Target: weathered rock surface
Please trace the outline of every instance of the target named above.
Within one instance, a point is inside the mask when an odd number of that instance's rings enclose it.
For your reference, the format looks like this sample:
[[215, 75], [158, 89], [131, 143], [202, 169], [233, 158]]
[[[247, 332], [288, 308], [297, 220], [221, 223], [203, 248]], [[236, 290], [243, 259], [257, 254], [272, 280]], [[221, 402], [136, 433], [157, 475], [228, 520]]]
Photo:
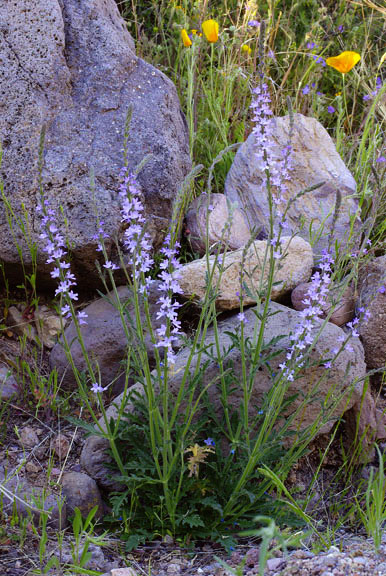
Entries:
[[71, 516], [74, 512], [75, 508], [79, 509], [83, 517], [87, 517], [90, 511], [96, 506], [98, 506], [98, 510], [95, 517], [100, 518], [103, 514], [103, 504], [99, 490], [95, 480], [91, 478], [86, 474], [78, 472], [66, 472], [62, 478], [62, 495], [64, 496], [68, 512]]
[[11, 306], [8, 310], [7, 320], [7, 324], [11, 329], [14, 332], [18, 335], [26, 338], [31, 341], [36, 341], [37, 334], [36, 329], [33, 324], [31, 324], [29, 320], [23, 317], [23, 315], [16, 306]]
[[[305, 406], [295, 418], [293, 426], [303, 429], [318, 420], [322, 409], [326, 411], [332, 410], [328, 418], [320, 427], [318, 434], [326, 434], [343, 412], [351, 409], [356, 416], [360, 411], [363, 382], [359, 381], [366, 374], [363, 347], [357, 338], [350, 343], [353, 350], [344, 350], [327, 373], [322, 361], [329, 357], [338, 339], [343, 333], [342, 329], [328, 322], [310, 353], [310, 366], [304, 368], [294, 382], [288, 384], [287, 396], [296, 396], [286, 414], [293, 412], [305, 401]], [[281, 351], [270, 362], [272, 371], [276, 373], [280, 370], [279, 365], [285, 360], [286, 350], [290, 345], [290, 333], [301, 319], [298, 312], [276, 303], [271, 303], [271, 315], [267, 320], [264, 338], [265, 342], [272, 342], [271, 352]], [[109, 444], [105, 439], [95, 436], [89, 436], [86, 441], [81, 456], [81, 463], [90, 476], [106, 489], [111, 489], [112, 483], [105, 465], [109, 457], [105, 454]], [[239, 323], [236, 315], [219, 322], [219, 342], [224, 362], [224, 369], [232, 365], [236, 383], [242, 380], [241, 352], [235, 347], [228, 351], [232, 344], [231, 334], [237, 331]], [[218, 380], [219, 371], [216, 352], [214, 331], [210, 328], [206, 337], [200, 364], [207, 364], [202, 377], [202, 386]], [[255, 413], [263, 404], [264, 395], [268, 393], [272, 385], [272, 379], [267, 368], [262, 365], [254, 376], [254, 386], [250, 402], [251, 412]], [[174, 375], [169, 378], [169, 388], [173, 396], [177, 394], [189, 355], [189, 349], [183, 349], [177, 354]], [[361, 429], [367, 429], [370, 436], [374, 434], [375, 418], [375, 406], [369, 397], [366, 414], [366, 423], [360, 415]], [[245, 312], [246, 320], [244, 331], [244, 339], [253, 338], [256, 317], [252, 308]], [[218, 413], [222, 414], [221, 392], [213, 384], [208, 391], [210, 401]], [[242, 400], [242, 386], [235, 386], [230, 396], [230, 411], [236, 410]], [[117, 407], [123, 398], [119, 396], [107, 410], [107, 417], [116, 419]], [[130, 390], [143, 393], [142, 385], [137, 383]], [[191, 374], [195, 370], [198, 356], [194, 356], [190, 369]], [[128, 402], [125, 412], [132, 410], [133, 406]], [[318, 320], [314, 330], [314, 336], [320, 327]]]
[[[231, 310], [240, 306], [239, 294], [240, 290], [240, 274], [243, 269], [243, 283], [247, 285], [252, 294], [245, 294], [243, 301], [245, 306], [255, 302], [254, 294], [263, 289], [268, 279], [269, 265], [266, 264], [262, 273], [264, 259], [268, 241], [263, 241], [254, 241], [248, 248], [245, 254], [243, 249], [228, 253], [224, 255], [223, 269], [219, 286], [219, 292], [216, 298], [216, 307], [220, 310]], [[299, 237], [290, 238], [286, 237], [282, 240], [284, 258], [277, 264], [271, 297], [274, 301], [279, 298], [299, 284], [308, 280], [311, 274], [313, 263], [313, 253], [310, 244]], [[180, 284], [184, 297], [202, 301], [206, 291], [205, 285], [207, 280], [207, 263], [206, 258], [190, 262], [181, 268]], [[212, 286], [216, 286], [220, 273], [218, 263], [213, 274]], [[216, 258], [211, 255], [209, 262], [212, 270]]]
[[43, 345], [50, 349], [54, 347], [56, 343], [58, 335], [62, 329], [59, 315], [44, 305], [36, 310], [34, 314], [35, 325], [39, 339]]
[[[55, 529], [59, 530], [64, 529], [67, 525], [67, 511], [65, 502], [61, 500], [59, 495], [52, 492], [33, 487], [28, 481], [17, 476], [8, 477], [1, 465], [0, 468], [0, 480], [7, 492], [3, 496], [3, 501], [4, 511], [11, 515], [13, 509], [16, 508], [18, 514], [24, 517], [31, 513], [35, 520], [38, 521], [41, 509], [49, 513], [48, 525]], [[39, 502], [39, 508], [36, 507]]]
[[[5, 186], [5, 193], [19, 215], [22, 202], [28, 215], [32, 240], [38, 240], [39, 224], [36, 209], [39, 196], [37, 165], [40, 131], [45, 124], [46, 130], [43, 178], [47, 197], [55, 210], [61, 205], [69, 224], [68, 232], [74, 255], [73, 266], [79, 281], [90, 284], [95, 277], [95, 254], [96, 209], [108, 233], [113, 237], [119, 235], [118, 177], [123, 161], [123, 134], [128, 107], [132, 107], [131, 135], [128, 148], [128, 162], [132, 169], [148, 154], [153, 154], [138, 176], [143, 189], [150, 230], [156, 244], [170, 221], [172, 202], [180, 185], [190, 168], [187, 128], [180, 107], [175, 87], [163, 74], [135, 55], [134, 43], [113, 0], [21, 0], [0, 3], [0, 139], [4, 150], [1, 172]], [[15, 245], [10, 239], [5, 210], [1, 205], [0, 216], [0, 257], [8, 266], [7, 274], [20, 271], [20, 260]], [[90, 189], [90, 168], [95, 172], [95, 194]], [[47, 269], [41, 253], [38, 263], [44, 273]], [[26, 247], [23, 258], [28, 265], [29, 251]], [[19, 234], [18, 241], [25, 247], [24, 239]], [[62, 217], [58, 223], [65, 229]]]
[[30, 426], [25, 426], [20, 432], [20, 436], [19, 440], [24, 449], [29, 449], [33, 448], [39, 444], [39, 438], [35, 430], [35, 429]]
[[386, 368], [386, 260], [386, 256], [381, 256], [370, 262], [360, 273], [359, 286], [359, 305], [367, 310], [369, 314], [368, 319], [361, 322], [358, 329], [364, 347], [367, 366], [372, 369]]
[[5, 365], [0, 365], [0, 400], [5, 401], [10, 399], [18, 394], [19, 388], [18, 384], [9, 367]]
[[208, 234], [208, 245], [209, 249], [220, 243], [229, 250], [237, 250], [247, 243], [251, 235], [246, 220], [242, 212], [235, 206], [231, 206], [225, 195], [214, 193], [210, 195], [205, 194], [201, 195], [192, 202], [186, 215], [186, 233], [194, 251], [199, 253], [202, 257], [206, 251], [206, 237]]
[[[113, 388], [118, 389], [124, 383], [124, 368], [120, 363], [125, 359], [127, 350], [127, 340], [119, 312], [113, 304], [115, 300], [114, 293], [110, 292], [107, 297], [98, 299], [83, 309], [88, 316], [86, 325], [81, 326], [82, 333], [85, 347], [94, 366], [98, 363], [102, 384], [106, 386], [117, 378]], [[51, 351], [49, 361], [51, 369], [56, 369], [65, 389], [74, 389], [77, 385], [73, 373], [66, 356], [61, 339]], [[72, 321], [65, 330], [65, 336], [71, 347], [71, 354], [76, 367], [81, 371], [86, 370], [86, 363], [77, 336], [75, 326]], [[149, 292], [149, 302], [153, 319], [155, 317], [157, 294], [157, 285], [153, 284]], [[130, 296], [129, 288], [123, 286], [118, 288], [118, 294], [121, 302], [127, 302]], [[127, 314], [133, 322], [135, 315], [133, 304], [127, 303]], [[149, 336], [147, 342], [147, 347], [150, 358], [154, 358], [154, 349]], [[154, 327], [158, 326], [160, 322], [154, 321]]]
[[[353, 289], [348, 285], [342, 292], [342, 288], [336, 287], [330, 291], [328, 302], [323, 308], [323, 313], [321, 317], [324, 318], [329, 314], [332, 307], [334, 308], [329, 320], [331, 322], [338, 326], [342, 326], [353, 319], [355, 312], [355, 302]], [[299, 311], [303, 310], [308, 306], [303, 301], [312, 283], [301, 283], [291, 292], [291, 300], [294, 308]]]
[[[309, 241], [309, 228], [311, 224], [314, 234], [324, 222], [324, 231], [313, 247], [316, 255], [326, 246], [338, 190], [341, 194], [341, 205], [334, 232], [334, 240], [343, 241], [350, 229], [350, 214], [356, 213], [358, 206], [357, 201], [352, 196], [356, 190], [355, 180], [341, 159], [332, 140], [325, 129], [316, 119], [306, 117], [300, 114], [294, 114], [294, 133], [292, 143], [293, 148], [291, 178], [287, 183], [286, 201], [305, 189], [319, 183], [325, 183], [321, 187], [300, 197], [289, 208], [287, 221], [292, 232], [298, 233]], [[268, 231], [269, 223], [269, 209], [264, 175], [258, 167], [255, 158], [255, 137], [252, 133], [239, 149], [227, 177], [224, 194], [233, 202], [237, 201], [247, 217], [250, 227], [259, 226]], [[289, 124], [289, 116], [272, 118], [274, 149], [274, 153], [278, 159], [282, 158], [282, 151], [288, 142]]]

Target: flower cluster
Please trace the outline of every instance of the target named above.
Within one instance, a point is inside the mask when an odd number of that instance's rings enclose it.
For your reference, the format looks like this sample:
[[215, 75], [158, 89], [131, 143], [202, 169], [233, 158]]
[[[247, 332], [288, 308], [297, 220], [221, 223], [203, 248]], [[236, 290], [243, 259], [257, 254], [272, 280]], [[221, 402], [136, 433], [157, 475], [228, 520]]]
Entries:
[[[253, 132], [255, 136], [256, 149], [255, 154], [259, 171], [267, 173], [267, 179], [272, 187], [272, 199], [275, 211], [274, 217], [278, 224], [280, 231], [287, 226], [284, 215], [285, 195], [287, 191], [287, 186], [286, 182], [290, 179], [292, 147], [288, 144], [282, 151], [282, 158], [278, 160], [274, 150], [274, 140], [272, 136], [271, 119], [273, 114], [270, 105], [271, 100], [268, 91], [267, 83], [263, 83], [253, 90], [253, 99], [251, 105], [254, 114], [253, 119], [254, 125]], [[279, 259], [281, 255], [280, 234], [276, 233], [271, 240], [274, 250], [274, 257]]]
[[[51, 208], [48, 200], [42, 198], [36, 209], [40, 216], [40, 223], [42, 230], [40, 238], [46, 242], [44, 250], [48, 256], [46, 263], [55, 265], [50, 274], [52, 278], [58, 279], [58, 286], [55, 292], [55, 296], [59, 296], [64, 299], [65, 303], [61, 308], [61, 315], [67, 319], [73, 316], [73, 302], [78, 300], [78, 295], [73, 289], [76, 285], [76, 280], [74, 275], [71, 271], [69, 262], [65, 259], [67, 254], [65, 240], [62, 234], [60, 234], [57, 224], [58, 219], [55, 210]], [[79, 324], [86, 324], [87, 313], [79, 311], [77, 317]]]
[[369, 101], [376, 97], [379, 91], [382, 87], [382, 81], [381, 77], [378, 76], [376, 79], [376, 85], [375, 90], [374, 90], [369, 94], [364, 95], [363, 97], [363, 101]]
[[312, 344], [313, 340], [312, 331], [316, 319], [322, 315], [323, 309], [327, 303], [327, 299], [331, 277], [331, 266], [333, 261], [330, 255], [326, 252], [324, 252], [319, 266], [319, 270], [314, 273], [311, 279], [311, 283], [303, 302], [307, 307], [299, 313], [303, 320], [296, 326], [291, 338], [291, 345], [287, 352], [286, 361], [279, 365], [284, 377], [289, 381], [293, 381], [295, 373], [294, 365], [295, 359], [298, 367], [303, 365], [302, 361], [306, 348]]
[[126, 227], [124, 234], [123, 244], [131, 258], [132, 272], [139, 285], [139, 290], [142, 294], [150, 284], [151, 280], [148, 274], [153, 264], [153, 260], [151, 256], [151, 239], [149, 234], [144, 231], [144, 207], [140, 198], [141, 194], [139, 185], [135, 174], [124, 167], [121, 173], [122, 182], [120, 186], [119, 194], [121, 202], [121, 213], [122, 221]]
[[180, 245], [177, 241], [173, 244], [169, 233], [165, 239], [161, 252], [165, 258], [160, 265], [161, 271], [159, 275], [160, 282], [158, 288], [162, 294], [156, 302], [161, 306], [157, 314], [157, 319], [164, 319], [163, 323], [156, 331], [159, 340], [156, 346], [165, 349], [169, 365], [175, 363], [175, 355], [173, 349], [173, 344], [178, 340], [178, 336], [181, 332], [181, 323], [178, 319], [178, 311], [180, 304], [172, 299], [173, 294], [181, 294], [182, 290], [178, 281], [180, 274], [181, 265], [177, 258], [178, 252]]

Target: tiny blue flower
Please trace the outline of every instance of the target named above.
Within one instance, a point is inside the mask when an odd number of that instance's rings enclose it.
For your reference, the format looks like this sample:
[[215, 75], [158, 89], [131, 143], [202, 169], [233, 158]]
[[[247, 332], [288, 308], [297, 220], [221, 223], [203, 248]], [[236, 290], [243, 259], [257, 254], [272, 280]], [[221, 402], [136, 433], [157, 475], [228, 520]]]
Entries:
[[213, 438], [208, 437], [204, 442], [207, 446], [215, 446], [215, 442]]

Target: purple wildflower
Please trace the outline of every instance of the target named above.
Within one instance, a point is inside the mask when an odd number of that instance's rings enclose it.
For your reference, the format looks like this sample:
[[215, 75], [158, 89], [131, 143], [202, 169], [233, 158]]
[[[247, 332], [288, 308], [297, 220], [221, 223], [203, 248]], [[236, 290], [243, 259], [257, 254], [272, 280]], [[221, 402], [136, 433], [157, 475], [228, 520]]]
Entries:
[[98, 231], [97, 233], [93, 235], [93, 239], [97, 241], [97, 251], [102, 252], [103, 248], [104, 240], [109, 237], [108, 236], [105, 232], [103, 227], [105, 222], [101, 221], [100, 220], [99, 225]]
[[[58, 279], [58, 285], [55, 291], [55, 296], [59, 296], [65, 301], [61, 305], [61, 313], [64, 318], [68, 319], [71, 317], [76, 318], [74, 311], [72, 302], [78, 300], [78, 294], [72, 290], [76, 285], [76, 277], [71, 273], [70, 264], [64, 259], [67, 255], [66, 246], [64, 238], [58, 231], [57, 223], [58, 219], [55, 210], [51, 208], [48, 200], [42, 197], [36, 209], [40, 217], [40, 223], [42, 230], [39, 237], [46, 242], [44, 250], [48, 256], [46, 263], [55, 265], [50, 274], [52, 278]], [[87, 313], [81, 312], [81, 323], [86, 324]]]
[[248, 22], [248, 26], [258, 28], [260, 26], [260, 22], [256, 20], [251, 20]]
[[302, 94], [305, 95], [309, 94], [310, 90], [310, 88], [308, 84], [302, 89]]
[[139, 292], [143, 294], [152, 281], [148, 275], [153, 264], [153, 260], [150, 255], [151, 249], [151, 239], [149, 234], [143, 230], [145, 221], [144, 212], [144, 207], [140, 199], [141, 191], [135, 174], [124, 168], [121, 173], [122, 182], [119, 194], [121, 202], [121, 215], [122, 221], [127, 227], [124, 233], [123, 244], [130, 256], [133, 276], [139, 285]]
[[383, 284], [378, 290], [379, 293], [381, 294], [385, 294], [386, 292], [386, 288]]
[[104, 392], [105, 391], [109, 388], [107, 387], [103, 387], [97, 382], [93, 382], [95, 383], [92, 383], [90, 390], [95, 394]]
[[377, 163], [382, 163], [386, 162], [386, 157], [381, 155], [382, 156], [379, 156], [376, 160]]
[[315, 48], [316, 45], [315, 42], [308, 42], [306, 46], [307, 48], [307, 49], [311, 50]]
[[325, 252], [319, 265], [319, 270], [314, 273], [311, 279], [311, 284], [303, 301], [306, 306], [304, 310], [300, 312], [302, 320], [295, 328], [295, 330], [291, 337], [291, 345], [286, 356], [286, 361], [279, 365], [284, 377], [289, 381], [294, 381], [295, 371], [292, 365], [296, 359], [299, 368], [304, 363], [300, 362], [304, 357], [304, 352], [313, 342], [312, 330], [315, 324], [315, 320], [322, 315], [324, 306], [327, 304], [327, 299], [330, 281], [332, 260], [331, 256]]
[[244, 312], [239, 312], [237, 316], [240, 323], [244, 323], [244, 324], [248, 322], [248, 321], [247, 317], [246, 317]]
[[157, 319], [164, 319], [163, 323], [156, 331], [159, 340], [156, 346], [165, 349], [168, 362], [171, 364], [175, 364], [175, 355], [173, 349], [173, 343], [178, 342], [178, 337], [181, 332], [181, 323], [178, 319], [178, 310], [181, 305], [177, 302], [173, 301], [173, 294], [181, 294], [182, 290], [178, 282], [180, 275], [181, 265], [177, 258], [178, 252], [180, 245], [178, 242], [172, 243], [171, 235], [167, 234], [161, 252], [165, 258], [160, 265], [161, 271], [159, 275], [160, 283], [158, 289], [161, 294], [157, 302], [161, 306], [157, 314]]
[[108, 260], [107, 260], [103, 266], [103, 267], [107, 269], [111, 269], [112, 271], [120, 269], [119, 268], [119, 266], [112, 262]]
[[213, 438], [209, 437], [203, 442], [208, 446], [215, 446], [215, 440]]
[[329, 105], [327, 109], [327, 110], [329, 114], [333, 114], [337, 111], [336, 110], [332, 105]]
[[[254, 126], [253, 131], [255, 138], [255, 155], [259, 170], [267, 175], [267, 184], [269, 177], [272, 193], [272, 200], [274, 212], [274, 217], [278, 223], [280, 233], [286, 226], [283, 207], [285, 203], [285, 197], [287, 190], [287, 186], [286, 182], [290, 179], [292, 146], [286, 145], [282, 151], [282, 158], [278, 160], [274, 146], [274, 142], [272, 135], [271, 119], [273, 114], [270, 105], [271, 100], [268, 91], [267, 83], [262, 83], [253, 90], [253, 99], [251, 104]], [[270, 240], [277, 257], [279, 251], [281, 255], [280, 234], [275, 233], [274, 238]]]

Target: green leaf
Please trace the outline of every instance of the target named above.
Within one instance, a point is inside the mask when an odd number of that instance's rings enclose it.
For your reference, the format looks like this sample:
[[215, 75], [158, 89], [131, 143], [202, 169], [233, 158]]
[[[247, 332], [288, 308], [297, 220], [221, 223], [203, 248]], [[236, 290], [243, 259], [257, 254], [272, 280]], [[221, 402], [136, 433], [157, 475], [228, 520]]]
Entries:
[[193, 514], [188, 516], [187, 516], [182, 519], [182, 524], [188, 525], [191, 527], [205, 527], [204, 523], [198, 514]]

